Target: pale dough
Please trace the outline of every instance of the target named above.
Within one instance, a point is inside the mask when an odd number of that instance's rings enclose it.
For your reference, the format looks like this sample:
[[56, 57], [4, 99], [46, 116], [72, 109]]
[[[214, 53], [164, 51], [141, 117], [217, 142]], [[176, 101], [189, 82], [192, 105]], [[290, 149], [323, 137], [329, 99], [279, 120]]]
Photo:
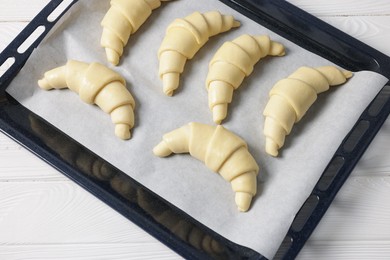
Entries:
[[96, 104], [105, 112], [110, 114], [112, 121], [115, 125], [115, 134], [122, 139], [131, 139], [130, 129], [134, 127], [134, 115], [135, 101], [131, 94], [127, 89], [125, 79], [119, 74], [99, 63], [86, 63], [73, 60], [69, 60], [66, 65], [50, 70], [44, 74], [44, 78], [38, 81], [38, 85], [43, 89], [47, 90], [55, 88], [55, 89], [68, 88], [77, 93], [83, 101], [89, 104]]
[[263, 112], [265, 119], [264, 133], [266, 137], [266, 152], [273, 156], [278, 156], [278, 150], [284, 145], [285, 136], [289, 134], [294, 124], [300, 120], [317, 98], [318, 94], [327, 90], [332, 86], [343, 84], [346, 80], [352, 76], [352, 72], [339, 69], [333, 66], [325, 66], [317, 68], [302, 67], [286, 78], [279, 81], [274, 85], [269, 94], [270, 98]]
[[227, 115], [228, 104], [232, 102], [233, 91], [240, 87], [243, 80], [253, 72], [254, 66], [260, 59], [268, 55], [275, 56], [282, 56], [286, 53], [283, 45], [270, 39], [268, 35], [257, 35], [255, 36], [244, 34], [233, 40], [225, 42], [216, 52], [209, 64], [209, 70], [206, 81], [206, 87], [208, 91], [208, 99], [209, 107], [213, 114], [213, 119], [215, 123], [220, 124]]
[[258, 165], [253, 157], [249, 152], [245, 141], [220, 125], [214, 126], [193, 122], [170, 132], [164, 135], [162, 140], [153, 150], [155, 155], [161, 157], [165, 157], [173, 153], [189, 153], [194, 157], [204, 162], [208, 168], [220, 174], [223, 178], [231, 183], [232, 188], [235, 192], [235, 199], [237, 207], [241, 211], [248, 211], [253, 197], [257, 191], [257, 177], [259, 170]]
[[183, 71], [187, 59], [192, 59], [194, 56], [207, 41], [210, 37], [229, 30], [240, 25], [239, 21], [235, 21], [233, 17], [229, 15], [223, 15], [216, 11], [212, 11], [204, 13], [195, 12], [183, 18], [176, 19], [167, 27], [166, 34], [162, 42], [158, 52], [159, 63], [159, 75], [163, 82], [163, 90], [166, 95], [172, 96], [174, 91], [178, 88], [180, 75]]
[[101, 23], [103, 30], [101, 38], [101, 46], [105, 48], [106, 52], [107, 60], [114, 65], [117, 65], [123, 53], [123, 49], [126, 45], [129, 39], [130, 35], [135, 33], [151, 14], [153, 10], [160, 7], [162, 1], [173, 1], [171, 0], [111, 0], [110, 4], [111, 6], [104, 17]]

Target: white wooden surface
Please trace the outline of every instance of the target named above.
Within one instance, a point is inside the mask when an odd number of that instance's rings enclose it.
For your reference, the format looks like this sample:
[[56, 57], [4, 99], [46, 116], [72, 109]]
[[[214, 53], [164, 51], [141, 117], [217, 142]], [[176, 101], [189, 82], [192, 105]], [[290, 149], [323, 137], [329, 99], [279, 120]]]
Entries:
[[[0, 132], [0, 259], [181, 259], [175, 253], [111, 209]], [[320, 224], [300, 254], [298, 259], [386, 259], [390, 259], [390, 195], [390, 120], [387, 120], [377, 136], [340, 192]], [[386, 0], [315, 0], [290, 0], [290, 2], [304, 9], [390, 56], [390, 2]], [[0, 0], [0, 51], [4, 49], [7, 45], [49, 0]]]

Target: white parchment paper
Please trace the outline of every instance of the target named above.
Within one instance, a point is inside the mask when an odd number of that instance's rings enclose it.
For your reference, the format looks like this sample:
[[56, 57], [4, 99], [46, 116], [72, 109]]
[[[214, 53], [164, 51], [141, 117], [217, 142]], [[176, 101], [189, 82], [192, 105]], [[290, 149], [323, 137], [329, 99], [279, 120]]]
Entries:
[[[362, 112], [388, 79], [369, 71], [356, 73], [347, 83], [322, 94], [304, 117], [294, 128], [278, 158], [267, 156], [264, 151], [263, 120], [262, 112], [268, 99], [268, 92], [275, 82], [287, 76], [301, 66], [317, 66], [330, 65], [330, 62], [295, 45], [236, 12], [218, 1], [202, 0], [178, 0], [164, 3], [130, 39], [119, 67], [112, 67], [106, 62], [104, 50], [100, 46], [101, 27], [100, 22], [109, 7], [109, 0], [94, 1], [80, 0], [58, 26], [33, 54], [7, 91], [22, 104], [54, 125], [153, 191], [191, 215], [199, 221], [232, 241], [251, 248], [269, 258], [273, 256], [281, 243], [297, 211], [310, 193], [333, 154]], [[207, 93], [204, 82], [207, 74], [208, 64], [216, 50], [224, 41], [231, 40], [244, 33], [255, 34], [269, 34], [273, 40], [279, 41], [286, 46], [286, 57], [266, 57], [257, 64], [252, 75], [245, 79], [240, 89], [235, 91], [224, 126], [248, 141], [250, 151], [260, 166], [258, 192], [248, 213], [239, 213], [234, 202], [234, 194], [229, 184], [218, 175], [211, 172], [200, 162], [187, 155], [175, 155], [168, 158], [158, 158], [152, 155], [152, 148], [159, 143], [163, 134], [192, 121], [213, 124], [211, 113], [208, 108]], [[130, 141], [123, 141], [114, 136], [114, 127], [109, 116], [96, 107], [83, 103], [76, 94], [69, 90], [43, 91], [35, 83], [48, 70], [66, 63], [69, 58], [89, 62], [100, 62], [119, 72], [127, 79], [128, 87], [136, 99], [136, 124]], [[195, 11], [204, 12], [214, 10], [234, 15], [243, 25], [239, 28], [211, 38], [192, 60], [188, 61], [181, 79], [181, 86], [172, 98], [163, 95], [161, 82], [158, 76], [157, 50], [164, 36], [166, 27], [174, 18], [186, 16]]]

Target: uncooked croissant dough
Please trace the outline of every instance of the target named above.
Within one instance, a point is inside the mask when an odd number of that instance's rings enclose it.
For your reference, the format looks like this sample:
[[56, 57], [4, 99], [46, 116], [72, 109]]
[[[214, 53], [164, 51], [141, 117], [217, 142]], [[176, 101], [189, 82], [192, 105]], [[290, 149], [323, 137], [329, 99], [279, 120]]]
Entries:
[[123, 48], [127, 43], [130, 35], [135, 33], [151, 14], [153, 10], [160, 7], [162, 1], [172, 1], [170, 0], [111, 0], [110, 4], [110, 8], [104, 17], [101, 23], [103, 27], [103, 31], [101, 39], [101, 45], [105, 48], [108, 61], [114, 65], [117, 65], [123, 53]]
[[318, 94], [327, 90], [332, 86], [339, 85], [343, 83], [352, 76], [352, 72], [338, 69], [332, 66], [317, 67], [319, 68], [302, 67], [286, 78], [279, 81], [274, 85], [269, 94], [270, 98], [264, 110], [265, 121], [264, 132], [266, 139], [266, 152], [273, 156], [278, 156], [278, 150], [284, 145], [285, 136], [289, 134], [294, 124], [300, 120], [316, 99]]
[[246, 142], [220, 125], [216, 126], [212, 126], [199, 123], [189, 123], [189, 124], [165, 134], [162, 141], [153, 149], [154, 154], [160, 157], [165, 157], [173, 153], [185, 153], [189, 152], [192, 156], [204, 162], [208, 168], [218, 173], [226, 180], [231, 182], [232, 188], [236, 193], [235, 198], [236, 203], [240, 211], [247, 211], [250, 206], [252, 198], [256, 193], [257, 189], [257, 176], [259, 168], [255, 160], [249, 152]]
[[267, 35], [252, 36], [245, 33], [234, 40], [225, 42], [216, 52], [209, 65], [209, 70], [206, 81], [206, 87], [208, 91], [209, 107], [213, 114], [213, 119], [215, 123], [220, 124], [223, 119], [227, 116], [227, 110], [228, 104], [232, 101], [233, 91], [239, 87], [246, 76], [249, 76], [252, 72], [256, 63], [262, 58], [268, 55], [277, 56], [283, 56], [285, 52], [284, 46], [277, 42], [272, 41]]
[[216, 11], [212, 11], [204, 13], [195, 12], [184, 18], [176, 19], [168, 26], [166, 33], [158, 52], [158, 57], [160, 62], [159, 69], [159, 75], [163, 82], [163, 90], [166, 95], [171, 96], [173, 95], [173, 91], [178, 88], [180, 75], [183, 71], [187, 59], [191, 59], [208, 40], [210, 37], [229, 30], [232, 28], [240, 26], [239, 22], [234, 20], [233, 16], [227, 15], [223, 15]]
[[112, 121], [115, 125], [115, 134], [122, 139], [128, 139], [131, 137], [130, 130], [134, 125], [134, 114], [135, 102], [131, 94], [126, 87], [126, 81], [122, 76], [101, 64], [95, 63], [90, 64], [73, 60], [69, 60], [67, 64], [49, 71], [44, 74], [44, 78], [38, 81], [38, 85], [43, 89], [47, 90], [55, 88], [55, 89], [68, 88], [77, 93], [83, 101], [89, 104], [96, 104], [105, 112], [110, 114]]

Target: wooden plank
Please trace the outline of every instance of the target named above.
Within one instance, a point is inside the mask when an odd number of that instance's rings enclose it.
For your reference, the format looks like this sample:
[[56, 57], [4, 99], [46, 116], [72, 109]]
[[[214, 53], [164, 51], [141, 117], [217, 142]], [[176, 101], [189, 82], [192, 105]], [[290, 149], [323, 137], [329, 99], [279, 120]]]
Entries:
[[87, 260], [108, 259], [113, 260], [136, 259], [151, 259], [168, 260], [183, 259], [158, 241], [145, 241], [141, 242], [126, 243], [120, 242], [113, 244], [95, 243], [97, 244], [66, 244], [22, 245], [0, 245], [0, 259], [5, 259], [9, 260], [18, 259], [33, 259], [50, 260], [54, 259], [71, 260]]
[[142, 242], [150, 239], [150, 235], [146, 235], [142, 230], [115, 211], [73, 182], [33, 182], [0, 182], [0, 245], [9, 244], [27, 244], [98, 243], [115, 243], [119, 242], [126, 243]]
[[318, 226], [311, 236], [310, 241], [350, 241], [361, 240], [384, 241], [390, 241], [390, 224], [389, 220], [390, 212], [390, 203], [387, 202], [390, 195], [390, 175], [386, 176], [360, 177], [351, 176], [342, 188]]
[[[166, 260], [183, 259], [158, 242], [139, 242], [141, 243], [89, 244], [69, 244], [21, 245], [0, 245], [0, 258], [9, 260], [14, 259], [58, 259], [59, 255], [64, 260], [80, 260], [103, 259], [117, 260], [130, 259], [153, 259]], [[384, 256], [390, 255], [390, 242], [363, 241], [343, 242], [325, 241], [320, 243], [309, 242], [306, 249], [301, 252], [297, 259], [306, 260], [319, 259], [317, 260], [338, 259], [342, 260], [347, 259], [355, 260], [378, 259], [385, 259]]]
[[33, 154], [18, 144], [8, 137], [1, 133], [0, 134], [0, 181], [34, 181], [36, 180], [49, 181], [58, 180], [67, 181], [70, 179], [67, 178], [45, 162], [39, 159]]
[[389, 56], [390, 56], [390, 45], [387, 43], [390, 38], [390, 16], [343, 16], [338, 17], [321, 17], [321, 19], [333, 26], [348, 34], [357, 39]]
[[310, 260], [314, 259], [319, 260], [335, 259], [342, 260], [364, 260], [371, 259], [369, 260], [380, 259], [388, 259], [388, 256], [390, 256], [390, 241], [373, 241], [369, 240], [361, 241], [329, 241], [313, 242], [310, 240], [306, 245], [304, 249], [300, 253], [297, 259], [302, 260]]
[[10, 23], [4, 22], [0, 22], [0, 54], [8, 45], [22, 30], [27, 24], [27, 22], [14, 22]]
[[9, 22], [17, 22], [22, 21], [24, 22], [29, 21], [51, 0], [0, 0], [0, 22], [6, 21]]
[[381, 16], [390, 14], [390, 2], [386, 0], [378, 0], [374, 1], [368, 0], [346, 0], [342, 1], [336, 0], [319, 0], [315, 1], [307, 0], [286, 0], [289, 2], [312, 14], [316, 16], [353, 16], [360, 15], [358, 16], [374, 15]]

